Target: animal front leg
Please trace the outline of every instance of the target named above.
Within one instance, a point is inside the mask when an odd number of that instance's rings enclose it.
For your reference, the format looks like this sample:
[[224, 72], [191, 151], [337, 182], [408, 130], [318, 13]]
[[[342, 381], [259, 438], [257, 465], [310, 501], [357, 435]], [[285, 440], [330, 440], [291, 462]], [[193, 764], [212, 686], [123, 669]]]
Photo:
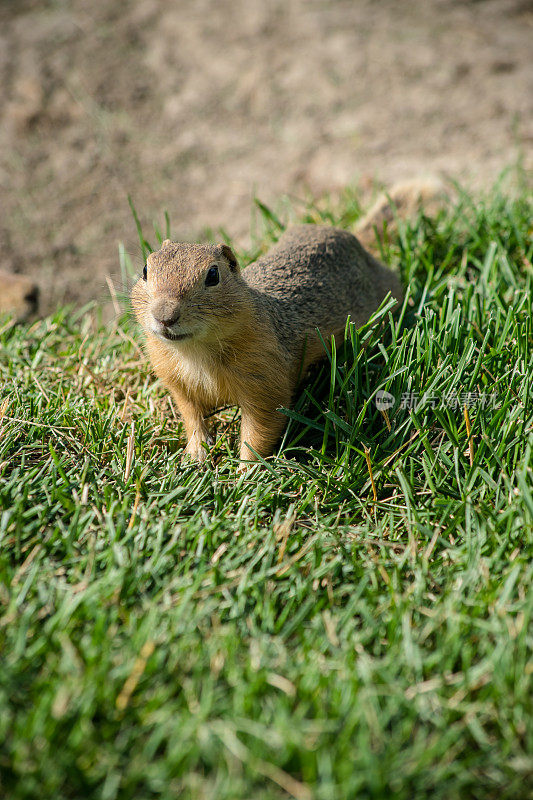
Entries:
[[258, 461], [256, 454], [265, 457], [271, 454], [280, 437], [287, 422], [287, 418], [275, 408], [267, 409], [250, 409], [242, 408], [240, 459], [244, 461]]
[[180, 413], [185, 429], [187, 444], [184, 452], [194, 460], [200, 463], [204, 462], [208, 455], [205, 445], [212, 445], [214, 440], [204, 419], [205, 409], [199, 404], [195, 402], [177, 389], [172, 388], [171, 393]]

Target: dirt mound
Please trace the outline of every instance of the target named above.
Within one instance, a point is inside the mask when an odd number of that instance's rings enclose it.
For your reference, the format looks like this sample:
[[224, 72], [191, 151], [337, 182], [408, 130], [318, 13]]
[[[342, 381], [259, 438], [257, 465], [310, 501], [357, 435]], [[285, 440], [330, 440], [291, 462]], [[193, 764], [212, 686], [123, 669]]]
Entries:
[[269, 202], [284, 193], [334, 191], [347, 183], [378, 178], [387, 182], [425, 172], [446, 172], [478, 184], [490, 181], [521, 153], [531, 160], [532, 108], [530, 43], [533, 30], [532, 3], [498, 0], [481, 2], [364, 0], [252, 0], [139, 0], [127, 2], [59, 0], [45, 8], [39, 1], [0, 5], [0, 246], [0, 267], [23, 272], [38, 280], [49, 308], [62, 300], [82, 301], [107, 294], [105, 275], [117, 273], [117, 244], [120, 239], [137, 258], [139, 251], [126, 195], [131, 194], [144, 220], [162, 219], [163, 208], [170, 210], [174, 238], [195, 238], [206, 227], [224, 226], [238, 241], [247, 241], [252, 192]]

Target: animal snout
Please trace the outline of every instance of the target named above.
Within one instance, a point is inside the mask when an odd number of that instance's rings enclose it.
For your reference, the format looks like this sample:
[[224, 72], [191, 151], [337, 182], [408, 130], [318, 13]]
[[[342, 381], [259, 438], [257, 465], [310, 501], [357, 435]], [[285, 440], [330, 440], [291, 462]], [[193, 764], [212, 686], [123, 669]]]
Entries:
[[152, 308], [152, 313], [157, 322], [158, 322], [166, 327], [169, 327], [177, 322], [180, 316], [180, 309], [174, 300], [164, 299], [156, 302]]

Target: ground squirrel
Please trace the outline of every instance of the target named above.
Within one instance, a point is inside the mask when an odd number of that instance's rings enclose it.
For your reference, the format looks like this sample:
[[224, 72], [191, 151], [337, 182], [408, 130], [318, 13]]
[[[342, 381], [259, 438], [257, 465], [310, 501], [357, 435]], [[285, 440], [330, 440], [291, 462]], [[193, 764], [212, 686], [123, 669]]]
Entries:
[[[240, 458], [249, 462], [271, 454], [288, 419], [278, 408], [290, 406], [298, 382], [309, 366], [326, 355], [317, 328], [326, 343], [332, 335], [342, 341], [348, 315], [357, 327], [366, 322], [389, 292], [399, 302], [404, 295], [398, 277], [369, 253], [352, 233], [328, 226], [300, 225], [287, 230], [272, 249], [241, 272], [236, 257], [227, 245], [180, 244], [165, 239], [158, 251], [149, 255], [142, 276], [132, 288], [132, 305], [146, 336], [146, 346], [154, 371], [170, 391], [182, 417], [188, 442], [185, 452], [200, 462], [207, 457], [206, 445], [212, 442], [205, 420], [206, 415], [220, 405], [239, 405], [242, 413]], [[392, 219], [389, 197], [401, 212], [413, 210], [416, 196], [423, 202], [426, 195], [419, 184], [393, 188], [386, 198], [378, 201], [356, 230], [367, 245], [386, 219]]]

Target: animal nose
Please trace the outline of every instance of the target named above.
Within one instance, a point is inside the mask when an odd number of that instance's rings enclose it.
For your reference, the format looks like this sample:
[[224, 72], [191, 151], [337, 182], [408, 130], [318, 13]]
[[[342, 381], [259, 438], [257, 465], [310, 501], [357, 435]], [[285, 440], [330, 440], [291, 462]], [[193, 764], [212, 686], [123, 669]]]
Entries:
[[170, 327], [178, 321], [180, 316], [179, 311], [175, 311], [172, 313], [154, 314], [156, 320], [166, 327]]
[[160, 319], [159, 322], [167, 328], [170, 328], [171, 325], [175, 325], [173, 324], [178, 321], [180, 317], [179, 312], [174, 313], [171, 317], [167, 317], [164, 319]]
[[166, 316], [156, 316], [157, 321], [164, 325], [164, 326], [169, 327], [176, 323], [179, 319], [179, 312], [176, 312], [170, 316], [164, 315]]
[[180, 310], [174, 301], [170, 301], [165, 299], [156, 303], [152, 309], [152, 312], [155, 319], [164, 326], [169, 327], [177, 322], [180, 316]]

